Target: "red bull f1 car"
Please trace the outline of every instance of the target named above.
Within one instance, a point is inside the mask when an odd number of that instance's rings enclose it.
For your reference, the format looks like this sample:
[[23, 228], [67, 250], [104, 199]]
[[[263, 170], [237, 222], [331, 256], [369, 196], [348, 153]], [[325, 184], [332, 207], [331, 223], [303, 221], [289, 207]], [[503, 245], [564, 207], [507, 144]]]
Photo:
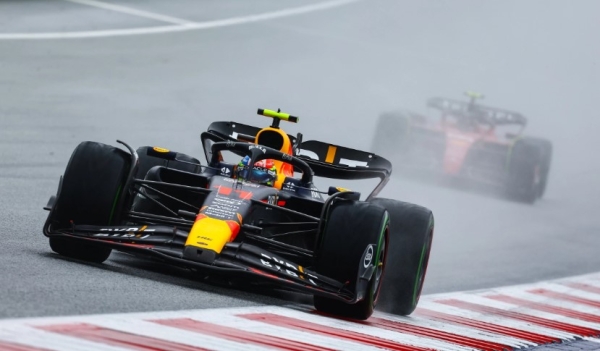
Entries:
[[[145, 146], [135, 149], [123, 142], [121, 148], [95, 142], [82, 142], [74, 151], [61, 178], [56, 196], [52, 196], [45, 209], [50, 212], [43, 228], [52, 250], [61, 255], [80, 260], [100, 263], [105, 261], [113, 250], [154, 258], [164, 263], [189, 268], [202, 274], [232, 280], [244, 278], [264, 284], [313, 294], [316, 309], [326, 313], [358, 319], [368, 319], [377, 303], [392, 312], [407, 315], [415, 309], [423, 285], [432, 241], [434, 220], [431, 211], [421, 206], [375, 196], [388, 181], [392, 168], [390, 162], [375, 154], [317, 141], [302, 141], [302, 134], [291, 136], [279, 128], [280, 121], [298, 122], [298, 118], [278, 111], [260, 109], [258, 114], [274, 118], [270, 127], [260, 128], [235, 122], [214, 122], [200, 135], [206, 158], [205, 165], [194, 157], [162, 148]], [[380, 182], [364, 201], [359, 193], [337, 187], [322, 191], [313, 185], [314, 176], [337, 179], [356, 179], [379, 178]], [[225, 162], [224, 154], [237, 156], [240, 162]]]
[[386, 113], [380, 116], [373, 144], [373, 151], [391, 159], [402, 173], [424, 175], [442, 175], [442, 179], [468, 180], [472, 183], [489, 185], [500, 190], [509, 198], [526, 203], [532, 203], [543, 196], [547, 185], [552, 155], [552, 144], [548, 140], [526, 136], [522, 134], [528, 120], [520, 113], [481, 105], [475, 101], [483, 96], [477, 93], [467, 92], [470, 101], [460, 101], [436, 97], [427, 101], [427, 106], [440, 112], [440, 118], [431, 118], [407, 111], [403, 112]]

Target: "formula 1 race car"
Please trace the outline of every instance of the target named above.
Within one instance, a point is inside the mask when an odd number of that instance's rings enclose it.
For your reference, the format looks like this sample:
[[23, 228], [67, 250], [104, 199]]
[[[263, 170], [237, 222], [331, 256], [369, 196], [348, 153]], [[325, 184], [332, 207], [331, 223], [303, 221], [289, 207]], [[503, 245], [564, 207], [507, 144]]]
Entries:
[[[234, 280], [240, 278], [312, 294], [316, 310], [356, 319], [368, 319], [378, 301], [393, 313], [408, 315], [416, 308], [424, 281], [433, 235], [433, 216], [430, 210], [420, 206], [394, 200], [375, 197], [388, 180], [391, 173], [391, 163], [378, 155], [317, 141], [302, 141], [302, 133], [292, 137], [279, 128], [280, 121], [298, 122], [298, 118], [281, 112], [261, 109], [258, 114], [273, 118], [272, 125], [263, 129], [235, 122], [214, 122], [200, 135], [208, 165], [202, 165], [196, 158], [158, 147], [141, 147], [136, 150], [119, 140], [126, 150], [95, 142], [82, 142], [74, 151], [59, 184], [57, 195], [51, 197], [45, 209], [50, 211], [43, 229], [53, 251], [65, 256], [85, 261], [101, 263], [115, 250], [155, 258], [163, 262], [192, 269], [200, 274]], [[360, 200], [360, 193], [337, 187], [320, 192], [313, 184], [313, 176], [343, 179], [379, 178], [380, 182], [365, 200]], [[234, 155], [241, 162], [224, 162], [224, 155]]]
[[458, 179], [472, 181], [477, 184], [491, 185], [500, 190], [508, 197], [521, 202], [532, 203], [543, 196], [547, 185], [552, 155], [552, 144], [548, 140], [521, 135], [528, 120], [519, 113], [481, 105], [476, 103], [476, 99], [484, 97], [478, 93], [466, 92], [471, 101], [466, 102], [437, 97], [429, 99], [427, 103], [428, 107], [441, 111], [441, 118], [431, 119], [422, 115], [406, 111], [400, 112], [386, 113], [380, 116], [373, 142], [373, 151], [391, 159], [403, 173], [424, 175], [431, 174], [441, 175], [446, 179]]

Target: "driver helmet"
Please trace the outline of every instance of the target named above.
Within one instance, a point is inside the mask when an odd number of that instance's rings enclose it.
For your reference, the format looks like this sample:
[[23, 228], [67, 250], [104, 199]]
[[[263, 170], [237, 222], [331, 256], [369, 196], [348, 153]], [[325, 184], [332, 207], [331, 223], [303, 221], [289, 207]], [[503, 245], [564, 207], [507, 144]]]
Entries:
[[246, 156], [237, 164], [236, 177], [239, 179], [250, 182], [269, 186], [273, 186], [275, 181], [277, 178], [277, 169], [273, 160], [269, 159], [262, 160], [255, 162], [253, 166], [250, 163], [250, 156]]

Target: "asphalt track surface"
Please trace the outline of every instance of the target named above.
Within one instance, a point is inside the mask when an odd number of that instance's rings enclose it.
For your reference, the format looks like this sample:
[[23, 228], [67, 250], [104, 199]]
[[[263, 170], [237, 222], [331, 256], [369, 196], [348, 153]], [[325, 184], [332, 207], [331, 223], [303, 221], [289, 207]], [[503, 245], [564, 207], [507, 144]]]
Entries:
[[531, 119], [530, 132], [553, 139], [556, 151], [547, 197], [534, 206], [513, 203], [487, 194], [460, 191], [394, 177], [382, 195], [429, 206], [435, 213], [437, 226], [424, 294], [503, 286], [600, 271], [600, 220], [596, 214], [600, 201], [598, 151], [600, 142], [594, 138], [600, 128], [597, 112], [600, 46], [597, 40], [599, 5], [595, 2], [504, 1], [500, 3], [441, 1], [432, 2], [379, 0], [359, 1], [330, 9], [257, 22], [163, 33], [72, 39], [11, 39], [9, 34], [100, 31], [165, 26], [182, 19], [197, 23], [271, 12], [319, 3], [315, 1], [106, 1], [147, 12], [132, 14], [73, 1], [0, 1], [0, 151], [0, 318], [286, 304], [293, 300], [311, 302], [306, 297], [279, 293], [251, 292], [199, 281], [188, 273], [114, 253], [104, 265], [81, 264], [52, 254], [41, 231], [46, 214], [42, 209], [55, 188], [72, 151], [80, 141], [91, 140], [114, 144], [120, 138], [135, 146], [158, 145], [200, 157], [199, 133], [213, 120], [236, 120], [258, 125], [269, 123], [253, 113], [257, 107], [279, 108], [301, 117], [301, 124], [289, 126], [288, 132], [302, 131], [306, 139], [324, 140], [357, 148], [370, 147], [376, 115], [393, 108], [422, 109], [425, 99], [434, 95], [457, 97], [466, 88], [485, 92], [489, 104], [520, 110]]

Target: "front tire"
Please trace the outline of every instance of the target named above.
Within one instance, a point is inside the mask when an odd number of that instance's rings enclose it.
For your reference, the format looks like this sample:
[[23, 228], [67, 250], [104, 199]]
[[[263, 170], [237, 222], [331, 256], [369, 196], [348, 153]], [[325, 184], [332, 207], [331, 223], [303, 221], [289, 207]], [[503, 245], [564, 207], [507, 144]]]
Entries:
[[382, 287], [379, 306], [383, 310], [400, 315], [410, 315], [417, 306], [425, 280], [433, 237], [434, 225], [434, 218], [432, 212], [425, 207], [390, 199], [376, 198], [371, 200], [371, 204], [380, 206], [388, 211], [390, 216], [389, 245], [386, 278]]
[[[364, 320], [370, 317], [377, 303], [384, 271], [387, 248], [387, 240], [389, 216], [386, 210], [378, 206], [373, 206], [367, 203], [344, 200], [333, 204], [330, 210], [319, 248], [315, 266], [316, 272], [341, 282], [347, 283], [349, 288], [353, 290], [358, 294], [363, 294], [363, 298], [355, 304], [351, 304], [321, 296], [314, 296], [314, 306], [319, 311], [353, 319]], [[364, 281], [359, 275], [372, 265], [375, 269], [368, 281]]]
[[[95, 142], [81, 142], [73, 152], [65, 171], [56, 201], [48, 217], [48, 227], [54, 232], [64, 229], [68, 229], [74, 224], [97, 225], [112, 225], [119, 216], [117, 207], [130, 168], [131, 156], [118, 148]], [[61, 236], [49, 236], [49, 242], [52, 250], [64, 256], [91, 262], [101, 263], [106, 260], [111, 253], [111, 249], [86, 240]]]

